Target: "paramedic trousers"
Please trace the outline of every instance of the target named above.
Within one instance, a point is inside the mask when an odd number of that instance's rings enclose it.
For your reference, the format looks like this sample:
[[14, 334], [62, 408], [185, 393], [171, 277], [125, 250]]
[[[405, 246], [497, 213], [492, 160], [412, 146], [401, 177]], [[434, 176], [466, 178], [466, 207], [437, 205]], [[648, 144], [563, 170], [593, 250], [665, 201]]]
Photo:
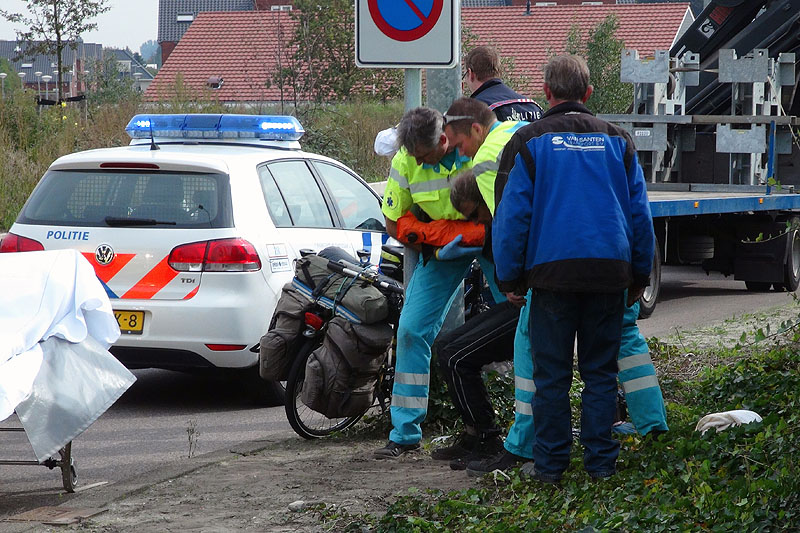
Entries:
[[533, 404], [533, 414], [535, 421], [535, 439], [533, 454], [536, 472], [543, 477], [558, 481], [569, 465], [572, 436], [569, 393], [572, 382], [575, 341], [577, 336], [577, 351], [578, 369], [584, 385], [581, 395], [581, 418], [580, 439], [584, 449], [584, 468], [590, 476], [600, 478], [615, 474], [620, 443], [612, 437], [612, 431], [615, 415], [617, 391], [617, 359], [621, 345], [622, 321], [625, 308], [623, 291], [608, 293], [556, 292], [537, 289], [531, 305], [530, 325], [531, 343], [534, 355], [534, 381], [536, 388]]
[[438, 336], [433, 349], [446, 382], [450, 396], [465, 425], [473, 427], [482, 438], [500, 433], [500, 429], [496, 426], [494, 413], [482, 375], [482, 366], [493, 362], [508, 361], [514, 349], [514, 337], [521, 310], [506, 300], [494, 306], [468, 321], [462, 326]]
[[[420, 441], [422, 435], [420, 425], [425, 418], [427, 411], [430, 371], [431, 347], [438, 333], [458, 287], [462, 282], [469, 266], [475, 258], [470, 256], [450, 261], [439, 261], [432, 258], [425, 266], [420, 258], [405, 290], [405, 299], [398, 326], [397, 337], [397, 356], [391, 408], [390, 407], [393, 428], [388, 439], [399, 444], [413, 444]], [[494, 283], [493, 276], [486, 276], [496, 301], [504, 299]], [[485, 272], [493, 272], [493, 265], [482, 257], [477, 256]]]

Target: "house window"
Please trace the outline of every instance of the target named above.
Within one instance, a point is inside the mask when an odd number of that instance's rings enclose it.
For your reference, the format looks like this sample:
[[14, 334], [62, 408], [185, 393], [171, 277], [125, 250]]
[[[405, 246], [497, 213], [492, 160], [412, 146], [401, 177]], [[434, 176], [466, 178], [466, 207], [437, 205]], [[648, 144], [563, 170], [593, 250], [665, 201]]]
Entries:
[[582, 5], [603, 5], [603, 2], [599, 1], [585, 1], [580, 4]]
[[555, 2], [537, 2], [533, 5], [538, 6], [554, 6], [558, 4]]
[[31, 63], [23, 63], [21, 66], [21, 68], [32, 68], [33, 66], [33, 64]]
[[271, 11], [291, 11], [292, 9], [292, 5], [272, 5], [271, 7]]
[[182, 14], [178, 14], [177, 17], [176, 21], [179, 22], [186, 22], [191, 23], [194, 19], [194, 15], [191, 13], [186, 13]]

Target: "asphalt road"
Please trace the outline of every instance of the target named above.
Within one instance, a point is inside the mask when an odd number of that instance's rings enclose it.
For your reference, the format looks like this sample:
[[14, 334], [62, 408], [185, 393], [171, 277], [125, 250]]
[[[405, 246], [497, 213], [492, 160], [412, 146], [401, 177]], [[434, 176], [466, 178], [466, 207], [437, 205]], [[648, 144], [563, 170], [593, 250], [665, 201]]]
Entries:
[[[159, 370], [135, 371], [138, 381], [118, 402], [72, 444], [81, 486], [104, 481], [113, 482], [153, 469], [166, 462], [186, 459], [190, 451], [190, 430], [194, 427], [194, 454], [200, 454], [228, 447], [239, 442], [293, 434], [286, 421], [282, 407], [256, 408], [249, 404], [234, 382]], [[716, 275], [707, 276], [698, 269], [665, 267], [662, 282], [662, 297], [653, 316], [638, 323], [645, 336], [665, 337], [680, 329], [687, 329], [721, 321], [731, 316], [777, 306], [790, 301], [787, 293], [748, 293], [742, 283]], [[60, 472], [39, 466], [0, 466], [0, 517], [31, 508], [59, 503], [61, 484]], [[23, 433], [0, 433], [0, 459], [33, 459], [32, 451]], [[9, 426], [16, 422], [11, 418], [0, 425]], [[99, 487], [87, 490], [104, 490]]]

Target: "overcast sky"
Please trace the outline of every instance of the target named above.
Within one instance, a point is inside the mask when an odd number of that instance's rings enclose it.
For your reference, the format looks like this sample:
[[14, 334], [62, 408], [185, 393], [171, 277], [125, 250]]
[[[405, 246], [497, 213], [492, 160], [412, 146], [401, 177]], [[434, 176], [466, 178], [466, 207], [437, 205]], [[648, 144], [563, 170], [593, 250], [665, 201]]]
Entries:
[[[100, 15], [93, 21], [98, 23], [98, 29], [82, 36], [85, 42], [99, 43], [106, 47], [123, 48], [127, 47], [138, 53], [141, 44], [149, 40], [157, 40], [158, 20], [158, 0], [110, 0], [106, 3], [111, 9], [107, 12]], [[0, 40], [16, 40], [15, 29], [24, 30], [25, 28], [13, 25], [0, 16]], [[27, 14], [27, 3], [23, 0], [0, 0], [1, 9], [13, 12]]]

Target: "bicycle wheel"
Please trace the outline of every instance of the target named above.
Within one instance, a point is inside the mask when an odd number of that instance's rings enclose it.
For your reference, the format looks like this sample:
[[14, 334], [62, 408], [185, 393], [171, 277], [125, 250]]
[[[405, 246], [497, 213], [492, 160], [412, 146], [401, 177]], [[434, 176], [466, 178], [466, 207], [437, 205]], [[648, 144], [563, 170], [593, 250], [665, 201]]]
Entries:
[[322, 339], [310, 338], [302, 344], [290, 371], [286, 384], [285, 399], [285, 407], [287, 418], [294, 431], [303, 438], [310, 439], [321, 438], [350, 427], [356, 423], [363, 415], [341, 418], [329, 418], [324, 415], [313, 410], [303, 403], [301, 397], [304, 380], [306, 361], [315, 348], [320, 345]]

